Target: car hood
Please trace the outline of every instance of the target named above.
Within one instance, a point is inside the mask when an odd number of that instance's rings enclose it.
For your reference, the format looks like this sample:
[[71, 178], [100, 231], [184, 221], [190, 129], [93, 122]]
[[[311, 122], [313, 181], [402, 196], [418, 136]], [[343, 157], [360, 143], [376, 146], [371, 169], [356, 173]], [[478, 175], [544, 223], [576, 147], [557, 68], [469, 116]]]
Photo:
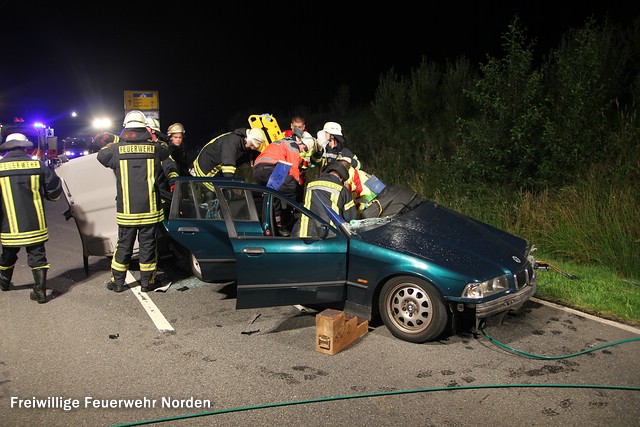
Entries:
[[432, 202], [426, 201], [410, 211], [394, 217], [392, 221], [374, 229], [358, 233], [362, 239], [373, 244], [427, 260], [462, 274], [481, 280], [502, 274], [507, 270], [519, 271], [526, 260], [527, 242], [523, 239]]

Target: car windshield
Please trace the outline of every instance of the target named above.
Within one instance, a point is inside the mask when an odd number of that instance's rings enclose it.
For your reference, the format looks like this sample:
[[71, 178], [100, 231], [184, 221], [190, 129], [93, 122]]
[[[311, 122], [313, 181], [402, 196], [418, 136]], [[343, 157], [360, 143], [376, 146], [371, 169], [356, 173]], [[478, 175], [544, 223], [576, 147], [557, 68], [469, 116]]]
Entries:
[[351, 233], [357, 234], [360, 232], [371, 230], [392, 222], [397, 215], [391, 215], [387, 216], [375, 218], [358, 219], [350, 221], [349, 225], [349, 229]]

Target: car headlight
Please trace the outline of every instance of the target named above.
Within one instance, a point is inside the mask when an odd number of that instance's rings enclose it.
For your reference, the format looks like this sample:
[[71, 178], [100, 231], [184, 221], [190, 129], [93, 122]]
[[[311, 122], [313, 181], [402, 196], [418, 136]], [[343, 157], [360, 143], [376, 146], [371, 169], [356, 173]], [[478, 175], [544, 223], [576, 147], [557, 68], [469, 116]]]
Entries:
[[506, 275], [502, 275], [483, 282], [478, 282], [468, 283], [465, 287], [462, 293], [463, 298], [479, 299], [484, 298], [503, 291], [507, 290], [509, 286], [507, 277]]

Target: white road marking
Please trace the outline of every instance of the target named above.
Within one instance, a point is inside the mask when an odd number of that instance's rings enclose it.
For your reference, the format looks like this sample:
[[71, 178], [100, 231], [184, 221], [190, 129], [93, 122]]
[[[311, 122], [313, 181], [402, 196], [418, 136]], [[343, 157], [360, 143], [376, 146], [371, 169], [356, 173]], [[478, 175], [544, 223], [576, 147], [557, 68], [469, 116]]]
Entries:
[[622, 329], [633, 333], [640, 334], [640, 329], [636, 327], [620, 323], [599, 317], [586, 313], [543, 300], [536, 298], [529, 298], [535, 302], [553, 307], [560, 310], [564, 311], [602, 323]]
[[170, 332], [175, 330], [146, 293], [140, 291], [140, 286], [130, 286], [137, 282], [137, 281], [130, 271], [127, 271], [126, 284], [129, 285], [131, 290], [138, 299], [145, 310], [156, 326], [159, 331], [164, 332]]

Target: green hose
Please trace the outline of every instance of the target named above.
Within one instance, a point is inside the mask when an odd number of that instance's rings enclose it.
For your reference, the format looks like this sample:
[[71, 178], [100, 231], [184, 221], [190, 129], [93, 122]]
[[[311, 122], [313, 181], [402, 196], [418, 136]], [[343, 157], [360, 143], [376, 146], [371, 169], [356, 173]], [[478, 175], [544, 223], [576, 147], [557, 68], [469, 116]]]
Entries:
[[640, 340], [640, 337], [633, 338], [617, 341], [575, 353], [558, 356], [545, 356], [528, 353], [514, 349], [497, 341], [486, 333], [484, 327], [483, 323], [480, 328], [484, 336], [488, 338], [493, 344], [510, 352], [532, 358], [542, 360], [553, 360], [564, 359], [580, 355], [585, 354], [605, 348], [621, 344]]
[[443, 391], [497, 388], [575, 388], [598, 389], [620, 390], [631, 391], [640, 391], [640, 387], [630, 386], [601, 385], [585, 384], [490, 384], [488, 385], [462, 386], [442, 387], [372, 393], [355, 395], [339, 396], [287, 402], [251, 406], [226, 409], [215, 411], [198, 413], [152, 420], [147, 420], [123, 424], [115, 425], [111, 427], [125, 427], [142, 425], [208, 416], [229, 413], [269, 408], [342, 400], [384, 396]]
[[[632, 386], [600, 385], [588, 384], [491, 384], [487, 385], [453, 386], [407, 390], [402, 390], [354, 395], [338, 396], [297, 401], [224, 409], [216, 411], [198, 413], [152, 420], [147, 420], [124, 424], [115, 425], [111, 427], [126, 427], [151, 424], [227, 413], [240, 412], [252, 410], [333, 401], [395, 395], [444, 391], [498, 388], [577, 388], [640, 391], [640, 387]], [[543, 356], [528, 353], [514, 349], [499, 342], [487, 334], [485, 330], [486, 324], [483, 322], [480, 328], [484, 336], [497, 346], [515, 354], [542, 360], [555, 360], [573, 357], [616, 345], [640, 340], [640, 337], [622, 340], [600, 346], [587, 350], [571, 354], [559, 356]]]

